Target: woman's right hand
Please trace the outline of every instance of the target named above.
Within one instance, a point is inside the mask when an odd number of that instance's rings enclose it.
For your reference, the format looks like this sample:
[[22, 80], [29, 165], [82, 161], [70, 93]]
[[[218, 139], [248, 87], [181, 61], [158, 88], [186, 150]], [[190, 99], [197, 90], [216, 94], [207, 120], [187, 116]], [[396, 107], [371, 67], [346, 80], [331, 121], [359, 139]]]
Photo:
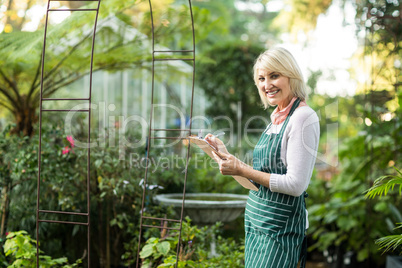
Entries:
[[218, 151], [222, 152], [226, 154], [229, 154], [226, 147], [222, 141], [218, 138], [213, 135], [213, 134], [210, 133], [205, 136], [205, 140], [213, 146], [218, 149]]

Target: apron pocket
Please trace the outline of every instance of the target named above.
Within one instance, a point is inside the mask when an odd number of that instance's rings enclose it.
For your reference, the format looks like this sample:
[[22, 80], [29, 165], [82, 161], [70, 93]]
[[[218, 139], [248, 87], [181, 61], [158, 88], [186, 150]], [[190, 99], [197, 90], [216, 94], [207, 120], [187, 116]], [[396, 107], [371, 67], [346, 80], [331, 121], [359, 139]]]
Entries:
[[261, 232], [269, 234], [274, 234], [281, 230], [286, 228], [289, 219], [292, 214], [293, 210], [291, 206], [277, 202], [270, 201], [262, 199], [257, 196], [253, 194], [250, 194], [247, 204], [245, 214], [245, 220], [248, 221], [252, 228], [256, 229]]

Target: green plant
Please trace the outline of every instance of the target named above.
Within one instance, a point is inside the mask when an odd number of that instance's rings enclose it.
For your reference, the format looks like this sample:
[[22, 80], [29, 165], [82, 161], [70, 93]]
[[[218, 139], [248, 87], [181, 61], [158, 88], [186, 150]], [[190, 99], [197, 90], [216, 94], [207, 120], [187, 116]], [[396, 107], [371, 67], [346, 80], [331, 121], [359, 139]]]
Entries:
[[[12, 268], [23, 267], [36, 267], [37, 258], [36, 257], [37, 252], [36, 247], [37, 242], [28, 235], [26, 231], [20, 231], [16, 232], [11, 232], [7, 235], [7, 239], [4, 245], [4, 250], [5, 256], [9, 258], [11, 263], [8, 267]], [[41, 268], [54, 267], [60, 267], [67, 268], [78, 267], [82, 260], [78, 259], [75, 264], [69, 265], [66, 257], [54, 259], [46, 255], [42, 255], [40, 250], [39, 263]]]
[[[120, 159], [121, 149], [117, 146], [110, 146], [106, 143], [103, 147], [99, 146], [91, 150], [91, 171], [90, 175], [91, 187], [91, 218], [95, 219], [91, 225], [92, 256], [91, 261], [96, 266], [97, 262], [103, 261], [112, 265], [117, 266], [124, 262], [128, 265], [135, 263], [137, 250], [138, 236], [138, 217], [141, 206], [142, 196], [142, 189], [140, 182], [144, 174], [144, 169], [140, 166], [136, 166], [128, 156], [132, 154], [143, 155], [143, 147], [134, 149], [126, 148], [127, 157]], [[5, 233], [9, 230], [26, 230], [29, 235], [35, 234], [36, 224], [35, 212], [36, 206], [36, 195], [38, 156], [38, 136], [28, 137], [20, 137], [10, 134], [10, 128], [6, 128], [0, 135], [0, 204], [1, 232], [0, 237], [5, 237]], [[72, 211], [79, 212], [86, 211], [86, 200], [87, 152], [85, 148], [72, 147], [72, 138], [63, 134], [64, 127], [61, 120], [55, 120], [56, 124], [43, 123], [42, 136], [42, 162], [40, 208], [55, 211]], [[69, 259], [77, 259], [83, 256], [86, 249], [86, 228], [71, 225], [39, 223], [39, 241], [42, 242], [41, 248], [50, 256], [65, 256]], [[161, 211], [153, 202], [153, 195], [157, 193], [157, 189], [148, 192], [149, 200], [147, 204], [147, 212], [163, 216], [167, 211]], [[61, 220], [60, 216], [48, 214], [45, 219], [54, 220]], [[137, 137], [135, 133], [125, 135], [133, 140]], [[75, 221], [83, 221], [81, 217]], [[76, 129], [82, 129], [76, 124]], [[98, 135], [94, 130], [93, 135]], [[110, 241], [109, 247], [106, 241]], [[122, 255], [126, 257], [123, 261]]]
[[[374, 180], [390, 170], [396, 159], [400, 159], [401, 145], [400, 135], [402, 128], [400, 123], [401, 105], [394, 106], [395, 103], [402, 103], [402, 95], [399, 91], [395, 95], [389, 94], [381, 98], [379, 93], [366, 95], [368, 96], [357, 95], [350, 99], [337, 102], [337, 117], [339, 121], [338, 142], [335, 147], [339, 163], [326, 166], [325, 174], [330, 173], [330, 176], [322, 175], [321, 171], [316, 172], [308, 190], [309, 196], [306, 200], [309, 213], [310, 226], [307, 232], [314, 241], [310, 246], [309, 250], [328, 251], [337, 251], [337, 259], [341, 261], [337, 268], [342, 266], [342, 256], [348, 251], [353, 252], [358, 267], [366, 267], [370, 262], [381, 266], [385, 261], [385, 257], [379, 254], [378, 246], [371, 242], [390, 233], [388, 224], [384, 224], [384, 219], [388, 222], [398, 220], [397, 210], [389, 204], [397, 204], [401, 196], [389, 195], [376, 202], [365, 198], [362, 194], [373, 184]], [[322, 145], [331, 146], [327, 133], [321, 139]], [[357, 128], [355, 123], [365, 120], [367, 124]], [[384, 114], [393, 114], [389, 121], [382, 119]], [[349, 113], [349, 106], [355, 107], [355, 113]], [[325, 114], [328, 119], [330, 114]], [[370, 111], [366, 107], [371, 107]]]
[[[402, 172], [398, 169], [394, 167], [397, 172], [397, 175], [388, 175], [382, 176], [375, 180], [374, 185], [368, 190], [366, 194], [366, 198], [374, 198], [377, 196], [382, 197], [383, 195], [386, 196], [390, 190], [393, 190], [394, 188], [399, 186], [399, 195], [402, 195]], [[378, 239], [374, 242], [379, 245], [379, 249], [384, 251], [384, 253], [390, 251], [394, 251], [398, 249], [402, 244], [402, 234], [397, 234], [395, 235], [389, 235]], [[399, 222], [397, 227], [393, 228], [396, 230], [402, 228], [402, 222]]]
[[159, 260], [165, 257], [167, 257], [171, 248], [171, 242], [173, 241], [161, 241], [162, 239], [154, 237], [148, 239], [145, 245], [142, 249], [140, 253], [140, 258], [145, 260], [142, 264], [142, 267], [152, 267], [152, 264], [155, 263], [159, 262]]
[[[212, 226], [205, 226], [200, 228], [196, 226], [191, 225], [191, 220], [188, 218], [183, 222], [181, 239], [179, 251], [178, 267], [220, 267], [224, 268], [229, 267], [243, 267], [244, 251], [244, 245], [242, 241], [238, 243], [231, 239], [222, 238], [218, 234], [221, 227], [221, 223], [217, 223]], [[154, 237], [149, 238], [139, 254], [142, 260], [142, 267], [175, 267], [176, 263], [176, 258], [177, 242], [178, 232], [158, 238]], [[217, 245], [215, 253], [211, 254], [211, 242]]]

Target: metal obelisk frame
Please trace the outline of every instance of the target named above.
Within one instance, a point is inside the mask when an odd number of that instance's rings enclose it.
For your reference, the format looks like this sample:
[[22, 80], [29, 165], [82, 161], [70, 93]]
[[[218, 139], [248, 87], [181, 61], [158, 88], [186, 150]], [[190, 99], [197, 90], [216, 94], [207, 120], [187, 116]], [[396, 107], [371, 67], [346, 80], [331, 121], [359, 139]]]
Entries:
[[[97, 7], [92, 9], [68, 9], [62, 8], [56, 9], [50, 8], [50, 2], [54, 2], [58, 0], [48, 0], [45, 24], [44, 37], [41, 63], [41, 79], [39, 121], [39, 139], [38, 162], [37, 197], [36, 223], [37, 255], [37, 268], [40, 264], [39, 255], [39, 245], [40, 239], [39, 224], [43, 222], [58, 224], [64, 224], [81, 225], [87, 227], [87, 249], [88, 267], [91, 267], [90, 256], [90, 191], [90, 156], [91, 154], [89, 146], [91, 142], [90, 134], [91, 122], [92, 75], [96, 28], [100, 4], [100, 0], [84, 0], [87, 1], [97, 2]], [[151, 141], [158, 139], [167, 139], [184, 140], [191, 132], [193, 106], [194, 92], [195, 66], [195, 46], [194, 23], [191, 0], [188, 0], [189, 13], [191, 20], [192, 42], [192, 49], [188, 50], [155, 50], [155, 37], [154, 18], [152, 6], [152, 0], [149, 0], [150, 12], [152, 28], [152, 83], [151, 104], [147, 145], [147, 163], [145, 171], [143, 192], [141, 208], [139, 237], [137, 257], [137, 267], [139, 267], [139, 254], [141, 246], [141, 238], [144, 228], [155, 228], [171, 230], [178, 230], [179, 234], [177, 246], [176, 267], [177, 267], [180, 245], [183, 214], [185, 195], [185, 189], [187, 178], [187, 173], [190, 155], [190, 143], [187, 144], [187, 151], [185, 170], [182, 205], [180, 219], [170, 219], [153, 217], [151, 216], [147, 217], [143, 215], [146, 197], [147, 195], [146, 189], [149, 163], [148, 155], [152, 145]], [[77, 212], [55, 211], [45, 210], [40, 208], [40, 199], [42, 160], [41, 152], [42, 148], [42, 119], [44, 113], [71, 112], [87, 113], [88, 117], [87, 160], [87, 176], [86, 180], [87, 186], [87, 205], [86, 212]], [[76, 12], [85, 11], [91, 11], [96, 12], [93, 28], [89, 80], [89, 95], [85, 98], [43, 98], [44, 86], [44, 70], [46, 50], [46, 42], [48, 27], [49, 12], [59, 12], [61, 11], [72, 11]], [[179, 129], [164, 129], [152, 128], [154, 101], [155, 75], [155, 62], [160, 61], [191, 61], [193, 69], [191, 91], [190, 116], [188, 127]], [[52, 101], [88, 101], [88, 109], [43, 109], [43, 102], [49, 102]], [[81, 222], [49, 220], [40, 217], [44, 214], [73, 215], [86, 217], [86, 222]], [[180, 228], [174, 228], [170, 227], [144, 224], [144, 219], [149, 219], [155, 221], [179, 223]], [[175, 53], [188, 53], [191, 55], [187, 58], [177, 57], [169, 57], [165, 58], [155, 57], [155, 53], [165, 54], [170, 56]], [[155, 135], [157, 131], [180, 133], [179, 137], [160, 137]], [[79, 2], [83, 0], [62, 0], [69, 1]]]
[[[188, 0], [189, 11], [191, 19], [192, 41], [192, 50], [155, 50], [155, 33], [153, 9], [151, 0], [149, 0], [150, 12], [152, 28], [152, 87], [151, 100], [150, 119], [148, 133], [147, 146], [146, 165], [144, 179], [140, 221], [140, 227], [136, 267], [138, 268], [140, 264], [140, 255], [142, 235], [144, 228], [155, 228], [167, 230], [178, 230], [179, 232], [176, 253], [176, 267], [178, 265], [182, 225], [185, 197], [185, 193], [187, 178], [190, 153], [190, 142], [187, 143], [187, 153], [186, 160], [184, 181], [180, 219], [170, 219], [148, 216], [144, 216], [145, 202], [147, 194], [147, 180], [149, 172], [149, 152], [151, 149], [152, 141], [158, 139], [167, 139], [182, 140], [191, 134], [191, 133], [194, 92], [195, 70], [195, 45], [194, 22], [191, 0]], [[182, 129], [158, 129], [152, 127], [153, 119], [155, 80], [155, 62], [160, 61], [175, 61], [173, 60], [188, 61], [192, 62], [192, 66], [193, 70], [192, 74], [192, 78], [190, 118], [188, 128]], [[176, 53], [190, 53], [192, 56], [185, 58], [176, 58], [172, 57], [162, 58], [156, 58], [155, 53], [165, 53], [168, 55]], [[155, 135], [157, 131], [179, 133], [181, 135], [177, 137], [160, 137]], [[144, 220], [160, 221], [160, 225], [152, 225], [144, 224]], [[175, 223], [179, 223], [179, 228], [168, 227], [164, 224], [170, 222]]]
[[[37, 262], [36, 266], [40, 267], [39, 252], [39, 243], [40, 239], [39, 228], [39, 224], [43, 222], [59, 224], [63, 224], [82, 225], [87, 227], [87, 258], [88, 267], [91, 267], [90, 260], [90, 180], [90, 147], [87, 148], [87, 176], [86, 180], [87, 186], [87, 205], [86, 212], [80, 213], [76, 212], [56, 211], [44, 210], [40, 208], [40, 196], [42, 160], [41, 154], [42, 146], [42, 121], [43, 113], [54, 112], [52, 113], [63, 112], [73, 112], [88, 113], [88, 137], [87, 144], [90, 145], [91, 108], [92, 78], [93, 63], [95, 39], [96, 28], [99, 11], [100, 3], [101, 0], [84, 0], [89, 1], [97, 2], [97, 7], [92, 9], [68, 9], [62, 8], [56, 9], [50, 8], [50, 3], [57, 0], [48, 0], [45, 25], [43, 46], [41, 62], [41, 77], [39, 121], [39, 139], [38, 162], [37, 198], [36, 223], [36, 236], [37, 242], [36, 246], [37, 250]], [[49, 12], [60, 12], [63, 11], [81, 12], [86, 11], [95, 12], [95, 18], [93, 26], [92, 42], [90, 62], [89, 85], [89, 93], [87, 98], [43, 98], [44, 84], [44, 72], [46, 49], [46, 41], [48, 26]], [[43, 102], [48, 102], [50, 101], [88, 101], [88, 108], [75, 110], [69, 109], [43, 109]], [[85, 217], [87, 221], [83, 222], [61, 221], [42, 219], [41, 214], [53, 214], [76, 215]], [[79, 0], [62, 0], [65, 1], [72, 1], [79, 2]]]

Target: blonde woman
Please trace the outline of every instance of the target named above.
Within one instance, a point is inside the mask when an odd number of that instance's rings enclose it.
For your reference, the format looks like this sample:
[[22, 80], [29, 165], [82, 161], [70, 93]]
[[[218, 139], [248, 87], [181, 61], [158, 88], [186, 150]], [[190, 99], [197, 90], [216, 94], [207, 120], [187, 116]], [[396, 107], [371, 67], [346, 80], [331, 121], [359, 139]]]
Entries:
[[247, 178], [254, 182], [259, 189], [258, 191], [250, 191], [245, 213], [245, 267], [250, 268], [270, 267], [275, 268], [296, 268], [300, 259], [301, 267], [305, 267], [305, 231], [308, 226], [307, 213], [305, 205], [306, 192], [311, 178], [316, 157], [319, 139], [319, 120], [315, 112], [305, 102], [307, 96], [306, 87], [300, 69], [293, 56], [286, 50], [282, 48], [276, 48], [264, 52], [257, 59], [254, 66], [254, 80], [264, 107], [277, 106], [271, 115], [271, 122], [262, 134], [254, 150], [253, 157], [253, 168], [247, 165], [229, 153], [221, 141], [209, 133], [205, 138], [220, 148], [224, 157], [224, 160], [215, 155], [220, 167], [220, 172], [225, 175], [239, 175]]

